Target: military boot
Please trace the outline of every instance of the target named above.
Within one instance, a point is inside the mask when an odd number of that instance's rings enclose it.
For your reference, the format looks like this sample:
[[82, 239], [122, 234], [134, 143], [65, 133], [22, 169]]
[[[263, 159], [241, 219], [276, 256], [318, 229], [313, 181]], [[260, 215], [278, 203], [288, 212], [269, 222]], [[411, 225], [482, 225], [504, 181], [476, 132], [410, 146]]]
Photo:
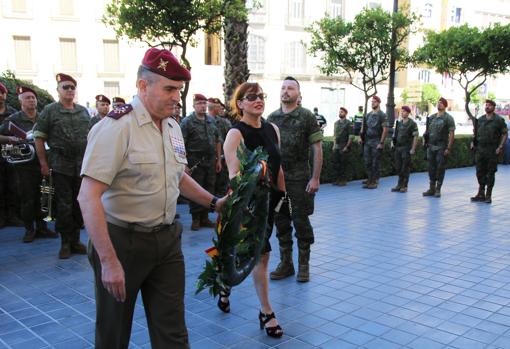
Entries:
[[435, 187], [434, 197], [439, 198], [441, 197], [441, 189], [442, 183], [438, 182], [437, 181], [436, 189]]
[[75, 230], [77, 231], [74, 231], [71, 237], [70, 247], [72, 255], [73, 254], [79, 254], [83, 255], [87, 254], [87, 248], [80, 240], [80, 230]]
[[408, 184], [409, 178], [407, 177], [405, 178], [403, 178], [402, 185], [402, 187], [400, 189], [400, 193], [406, 193], [408, 188]]
[[485, 187], [484, 185], [480, 185], [478, 191], [478, 192], [475, 196], [470, 198], [471, 201], [474, 202], [484, 202], [486, 198], [485, 195]]
[[402, 187], [402, 178], [400, 175], [399, 178], [397, 185], [393, 188], [391, 188], [391, 192], [399, 192]]
[[203, 227], [209, 228], [213, 228], [215, 227], [215, 223], [210, 220], [209, 220], [207, 211], [200, 213], [200, 226]]
[[37, 223], [36, 221], [36, 233], [38, 237], [43, 238], [54, 238], [54, 239], [58, 238], [58, 234], [51, 230], [47, 228], [46, 222], [42, 221], [38, 221]]
[[436, 186], [434, 181], [430, 181], [430, 185], [428, 190], [422, 193], [423, 196], [434, 196], [435, 192]]
[[66, 233], [61, 233], [61, 248], [59, 252], [59, 259], [66, 259], [70, 258], [71, 254], [71, 245], [69, 239], [69, 238]]
[[195, 213], [192, 213], [192, 219], [191, 230], [196, 231], [198, 231], [200, 228], [200, 219], [199, 214]]
[[299, 249], [298, 262], [299, 264], [298, 269], [298, 273], [296, 279], [299, 282], [308, 282], [309, 280], [309, 264], [310, 250], [309, 248], [305, 249]]
[[286, 278], [295, 274], [295, 271], [292, 258], [292, 246], [288, 247], [280, 247], [280, 262], [275, 270], [270, 273], [270, 279], [275, 280], [280, 280]]
[[378, 186], [378, 180], [373, 180], [372, 182], [367, 185], [367, 189], [376, 189]]
[[33, 228], [33, 225], [31, 224], [25, 224], [25, 228], [26, 230], [22, 240], [24, 243], [28, 243], [33, 242], [36, 236], [36, 232]]
[[486, 200], [482, 201], [489, 204], [492, 203], [492, 198], [491, 200], [493, 186], [489, 186], [488, 185], [487, 190], [485, 194], [485, 199]]

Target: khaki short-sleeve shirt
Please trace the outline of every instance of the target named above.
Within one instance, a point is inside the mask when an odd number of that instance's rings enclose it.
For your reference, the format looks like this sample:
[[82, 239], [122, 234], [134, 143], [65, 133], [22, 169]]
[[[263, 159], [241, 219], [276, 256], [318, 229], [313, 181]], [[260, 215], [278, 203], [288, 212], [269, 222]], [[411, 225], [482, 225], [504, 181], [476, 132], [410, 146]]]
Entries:
[[105, 117], [100, 127], [93, 127], [88, 136], [88, 143], [85, 154], [81, 173], [110, 186], [102, 197], [107, 221], [113, 223], [118, 220], [128, 223], [135, 223], [148, 227], [160, 224], [172, 224], [175, 215], [177, 199], [179, 195], [179, 184], [187, 164], [183, 138], [178, 123], [172, 118], [162, 119], [162, 133], [158, 128], [139, 99], [135, 97], [132, 104], [133, 110], [118, 119]]

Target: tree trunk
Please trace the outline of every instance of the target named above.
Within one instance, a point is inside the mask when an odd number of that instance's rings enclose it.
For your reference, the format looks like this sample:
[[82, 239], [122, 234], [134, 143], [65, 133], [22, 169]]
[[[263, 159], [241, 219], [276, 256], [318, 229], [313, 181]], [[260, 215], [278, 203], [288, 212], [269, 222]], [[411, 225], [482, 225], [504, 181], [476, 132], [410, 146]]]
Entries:
[[225, 85], [224, 92], [225, 104], [228, 110], [230, 110], [229, 103], [231, 97], [236, 87], [240, 84], [247, 81], [249, 77], [249, 72], [247, 59], [248, 47], [248, 25], [247, 18], [225, 17], [224, 34], [225, 58], [225, 66], [224, 71]]

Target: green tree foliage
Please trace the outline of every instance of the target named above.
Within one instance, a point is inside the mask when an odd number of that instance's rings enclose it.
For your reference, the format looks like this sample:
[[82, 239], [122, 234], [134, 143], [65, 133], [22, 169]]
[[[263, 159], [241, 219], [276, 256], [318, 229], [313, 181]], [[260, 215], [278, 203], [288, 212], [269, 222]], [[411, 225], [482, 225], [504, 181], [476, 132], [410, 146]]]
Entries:
[[[106, 13], [102, 21], [115, 29], [117, 36], [124, 36], [130, 39], [144, 42], [151, 46], [160, 46], [170, 49], [175, 47], [179, 48], [181, 63], [191, 70], [190, 63], [187, 58], [187, 49], [197, 45], [196, 36], [198, 32], [204, 32], [210, 34], [217, 34], [221, 33], [225, 16], [229, 17], [245, 15], [247, 11], [243, 1], [239, 0], [113, 0], [106, 8]], [[183, 116], [186, 112], [186, 98], [189, 88], [189, 83], [187, 83], [181, 95], [183, 106]]]
[[28, 87], [32, 89], [37, 93], [38, 97], [38, 104], [37, 108], [39, 112], [48, 104], [55, 102], [54, 98], [45, 90], [25, 80], [18, 79], [13, 72], [9, 71], [5, 71], [0, 78], [0, 82], [5, 85], [8, 90], [7, 99], [7, 104], [15, 109], [20, 110], [21, 108], [19, 100], [16, 91], [16, 87], [21, 85]]
[[474, 117], [470, 109], [470, 104], [473, 95], [486, 81], [488, 77], [508, 72], [510, 65], [510, 51], [505, 48], [510, 40], [510, 25], [501, 26], [497, 24], [483, 30], [465, 25], [458, 27], [452, 27], [442, 32], [435, 32], [431, 31], [426, 34], [424, 45], [415, 52], [413, 60], [418, 63], [422, 63], [435, 68], [438, 73], [450, 75], [465, 90], [465, 110], [472, 121]]
[[[395, 50], [400, 69], [408, 63], [408, 53], [403, 44], [410, 33], [414, 30], [412, 25], [417, 19], [416, 15], [402, 11], [395, 13], [389, 13], [380, 8], [370, 9], [366, 8], [355, 17], [353, 22], [346, 21], [340, 17], [331, 18], [327, 16], [305, 29], [311, 33], [311, 42], [309, 46], [309, 51], [312, 55], [321, 57], [320, 71], [328, 76], [340, 74], [346, 74], [351, 85], [364, 92], [365, 98], [365, 110], [366, 112], [369, 98], [377, 94], [377, 85], [388, 79], [391, 51]], [[391, 36], [393, 28], [396, 32], [396, 40], [392, 43]]]

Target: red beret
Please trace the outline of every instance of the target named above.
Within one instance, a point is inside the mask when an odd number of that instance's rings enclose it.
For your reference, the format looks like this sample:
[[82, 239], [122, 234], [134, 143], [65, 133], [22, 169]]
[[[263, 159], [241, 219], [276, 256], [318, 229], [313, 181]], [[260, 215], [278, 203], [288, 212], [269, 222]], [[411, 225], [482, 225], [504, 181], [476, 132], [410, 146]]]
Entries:
[[196, 93], [198, 94], [194, 94], [193, 98], [193, 102], [200, 101], [206, 101], [208, 100], [204, 95], [200, 94]]
[[442, 97], [441, 97], [438, 102], [442, 103], [445, 107], [445, 109], [448, 105], [448, 103], [446, 99]]
[[405, 105], [401, 107], [401, 109], [407, 111], [409, 113], [411, 113], [411, 108], [409, 106]]
[[377, 102], [381, 103], [381, 99], [377, 96], [373, 96], [372, 99], [377, 101]]
[[64, 82], [68, 81], [71, 82], [76, 86], [77, 86], [77, 83], [75, 79], [69, 75], [63, 73], [59, 73], [56, 75], [56, 79], [57, 83]]
[[345, 107], [344, 107], [340, 107], [340, 110], [343, 110], [347, 115], [348, 111]]
[[173, 54], [169, 51], [165, 49], [150, 48], [150, 49], [146, 51], [145, 55], [142, 61], [142, 66], [154, 73], [165, 77], [172, 80], [183, 81], [187, 81], [191, 80], [191, 75], [189, 71], [181, 65]]
[[495, 107], [496, 105], [496, 104], [493, 100], [489, 99], [488, 98], [485, 102], [486, 104], [490, 104]]
[[36, 92], [32, 89], [28, 87], [24, 86], [18, 86], [16, 89], [16, 93], [19, 95], [24, 94], [22, 93], [30, 92], [34, 94], [36, 98], [38, 97]]
[[123, 98], [119, 97], [113, 97], [113, 103], [119, 103], [126, 104], [125, 100]]
[[105, 102], [109, 104], [111, 104], [110, 99], [105, 96], [101, 94], [95, 97], [95, 100], [98, 102]]
[[210, 103], [219, 104], [221, 104], [221, 101], [217, 98], [209, 98], [206, 100]]
[[8, 93], [8, 91], [5, 85], [0, 82], [0, 93], [4, 94]]

